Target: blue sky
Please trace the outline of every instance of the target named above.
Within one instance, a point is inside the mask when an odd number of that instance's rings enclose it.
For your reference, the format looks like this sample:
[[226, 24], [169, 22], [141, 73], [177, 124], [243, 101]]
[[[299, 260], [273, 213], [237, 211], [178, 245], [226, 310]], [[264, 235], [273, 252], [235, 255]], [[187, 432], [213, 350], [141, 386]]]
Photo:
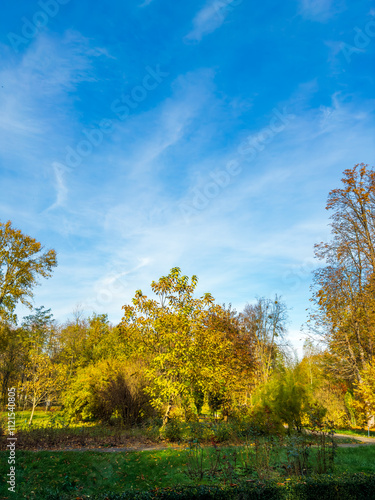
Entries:
[[78, 307], [87, 312], [107, 312], [114, 324], [122, 318], [121, 306], [131, 300], [137, 288], [149, 293], [149, 283], [178, 265], [184, 274], [199, 276], [198, 293], [211, 292], [219, 303], [230, 303], [239, 310], [257, 297], [281, 294], [290, 309], [290, 340], [300, 349], [300, 325], [306, 320], [312, 269], [317, 265], [313, 256], [313, 244], [329, 238], [329, 215], [324, 209], [328, 192], [339, 185], [342, 172], [360, 161], [374, 166], [374, 95], [375, 9], [371, 1], [297, 0], [254, 2], [247, 0], [219, 0], [176, 2], [164, 0], [128, 1], [48, 0], [37, 2], [21, 0], [7, 4], [0, 19], [0, 179], [1, 185], [0, 216], [57, 251], [59, 264], [52, 277], [35, 291], [35, 306], [51, 307], [58, 321], [63, 321]]

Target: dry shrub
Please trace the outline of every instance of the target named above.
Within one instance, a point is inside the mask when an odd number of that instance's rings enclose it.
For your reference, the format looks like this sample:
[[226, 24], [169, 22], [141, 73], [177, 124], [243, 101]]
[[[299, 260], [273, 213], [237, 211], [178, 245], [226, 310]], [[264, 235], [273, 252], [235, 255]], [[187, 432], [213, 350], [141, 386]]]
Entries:
[[143, 366], [139, 363], [133, 363], [116, 360], [104, 360], [80, 370], [64, 395], [64, 402], [66, 413], [69, 417], [78, 420], [99, 420], [106, 423], [115, 422], [128, 426], [140, 423], [143, 419], [153, 415], [153, 410], [145, 393], [146, 382], [143, 373]]
[[100, 418], [100, 413], [104, 416], [103, 420], [109, 421], [112, 416], [120, 418], [123, 425], [132, 426], [141, 423], [144, 419], [153, 415], [154, 411], [150, 405], [148, 396], [144, 392], [146, 385], [145, 380], [140, 373], [130, 373], [129, 366], [128, 368], [116, 374], [108, 380], [107, 385], [99, 390], [96, 395], [96, 400], [98, 404], [96, 416]]

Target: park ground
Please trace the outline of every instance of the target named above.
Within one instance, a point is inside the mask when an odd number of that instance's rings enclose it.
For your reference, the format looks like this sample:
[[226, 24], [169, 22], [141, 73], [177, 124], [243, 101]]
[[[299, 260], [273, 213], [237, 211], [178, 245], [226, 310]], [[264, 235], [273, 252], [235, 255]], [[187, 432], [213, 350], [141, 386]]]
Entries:
[[[16, 455], [16, 472], [17, 498], [48, 498], [48, 494], [63, 494], [70, 498], [89, 498], [94, 494], [110, 492], [119, 493], [127, 489], [146, 490], [177, 486], [203, 484], [213, 485], [241, 479], [242, 464], [248, 455], [254, 453], [251, 443], [231, 442], [230, 437], [222, 442], [213, 446], [209, 443], [196, 444], [192, 454], [191, 444], [157, 439], [143, 429], [125, 430], [121, 433], [96, 426], [83, 428], [77, 427], [74, 434], [66, 434], [73, 431], [65, 429], [65, 436], [69, 441], [56, 439], [56, 432], [47, 450], [48, 441], [38, 442], [38, 428], [43, 432], [42, 425], [50, 415], [43, 412], [37, 412], [34, 425], [34, 437], [25, 450], [25, 443], [17, 442]], [[363, 429], [346, 429], [337, 434], [335, 438], [337, 445], [334, 474], [365, 472], [375, 474], [375, 436], [367, 438], [367, 431]], [[3, 479], [9, 471], [8, 451], [1, 451], [0, 473]], [[208, 474], [219, 452], [222, 467], [227, 473]], [[0, 488], [0, 498], [5, 500], [15, 498], [3, 482]], [[27, 412], [18, 413], [18, 426], [27, 419]], [[247, 477], [251, 478], [256, 477], [256, 471], [247, 471]], [[312, 445], [311, 453], [316, 455], [317, 451]], [[201, 457], [202, 463], [198, 463]]]

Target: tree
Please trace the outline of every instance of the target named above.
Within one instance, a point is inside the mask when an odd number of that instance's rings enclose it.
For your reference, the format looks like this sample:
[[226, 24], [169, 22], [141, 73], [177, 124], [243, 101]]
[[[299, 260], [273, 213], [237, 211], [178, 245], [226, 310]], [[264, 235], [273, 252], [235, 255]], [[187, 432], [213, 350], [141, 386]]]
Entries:
[[43, 353], [39, 353], [34, 349], [30, 355], [30, 361], [26, 367], [25, 374], [26, 380], [22, 386], [22, 390], [27, 400], [31, 401], [31, 413], [29, 421], [29, 425], [31, 424], [36, 406], [42, 402], [47, 400], [51, 402], [55, 399], [62, 389], [66, 381], [66, 376], [64, 366], [53, 363], [47, 354]]
[[354, 406], [360, 413], [361, 418], [362, 422], [360, 423], [365, 423], [370, 417], [375, 415], [375, 359], [372, 359], [371, 362], [367, 363], [361, 373], [361, 381], [355, 384], [355, 388], [354, 390], [357, 400], [354, 404]]
[[0, 376], [1, 398], [2, 403], [5, 405], [7, 400], [8, 388], [12, 386], [17, 386], [22, 378], [25, 366], [27, 362], [28, 350], [27, 351], [28, 339], [27, 332], [21, 328], [15, 328], [8, 324], [2, 323], [0, 321]]
[[351, 420], [351, 396], [346, 382], [336, 377], [330, 368], [331, 357], [329, 352], [323, 350], [318, 347], [309, 339], [304, 342], [303, 350], [304, 356], [299, 365], [300, 378], [309, 395], [309, 400], [311, 403], [318, 404], [327, 410], [327, 415], [332, 422], [337, 426], [344, 426]]
[[294, 428], [301, 433], [303, 417], [307, 410], [309, 400], [306, 386], [301, 379], [298, 365], [294, 367], [285, 367], [282, 371], [275, 374], [270, 383], [266, 385], [264, 397], [265, 404], [269, 406], [272, 412], [280, 418], [282, 422], [288, 424], [288, 434]]
[[321, 243], [315, 246], [316, 257], [326, 262], [326, 266], [314, 272], [313, 299], [318, 311], [310, 316], [320, 330], [329, 349], [332, 371], [350, 381], [360, 381], [362, 371], [374, 354], [375, 330], [375, 172], [362, 163], [351, 169], [345, 170], [341, 188], [332, 190], [329, 194], [326, 209], [332, 211], [331, 220], [332, 240], [328, 243]]
[[28, 335], [28, 350], [32, 349], [39, 353], [44, 352], [48, 353], [50, 355], [54, 355], [57, 349], [57, 338], [55, 326], [55, 321], [51, 312], [51, 308], [47, 310], [42, 306], [34, 309], [34, 313], [23, 318], [22, 325], [23, 329], [27, 331]]
[[132, 347], [133, 356], [145, 359], [148, 365], [145, 373], [149, 381], [148, 393], [155, 408], [164, 411], [163, 424], [167, 423], [172, 406], [178, 399], [191, 400], [193, 405], [197, 392], [216, 392], [225, 384], [229, 389], [234, 381], [243, 378], [246, 366], [249, 372], [252, 367], [249, 352], [245, 350], [244, 345], [236, 334], [236, 329], [227, 311], [215, 303], [213, 297], [208, 293], [199, 298], [194, 298], [193, 294], [197, 284], [197, 277], [193, 276], [190, 281], [187, 276], [182, 276], [179, 268], [173, 268], [168, 275], [160, 278], [158, 282], [152, 282], [151, 287], [159, 300], [149, 299], [139, 289], [134, 296], [133, 306], [127, 305], [123, 307], [125, 313], [120, 328], [125, 342]]
[[286, 305], [281, 300], [281, 298], [276, 295], [274, 300], [263, 298], [259, 298], [255, 305], [247, 304], [242, 312], [240, 317], [243, 328], [247, 333], [249, 338], [249, 342], [254, 348], [258, 369], [258, 378], [262, 383], [266, 383], [279, 354], [286, 345], [285, 340], [286, 325], [288, 318]]
[[30, 300], [33, 298], [33, 287], [38, 284], [37, 278], [40, 276], [47, 278], [51, 276], [53, 267], [57, 265], [56, 258], [56, 254], [53, 249], [43, 252], [43, 246], [35, 239], [22, 233], [20, 230], [13, 228], [9, 220], [6, 224], [0, 222], [0, 318], [16, 321], [13, 312], [18, 301], [31, 308]]
[[69, 367], [69, 376], [74, 374], [77, 369], [106, 358], [121, 357], [124, 348], [119, 337], [117, 329], [111, 326], [106, 314], [93, 314], [93, 316], [85, 319], [79, 311], [75, 316], [74, 320], [66, 322], [60, 330], [59, 339], [59, 345], [60, 349], [59, 358], [63, 362]]

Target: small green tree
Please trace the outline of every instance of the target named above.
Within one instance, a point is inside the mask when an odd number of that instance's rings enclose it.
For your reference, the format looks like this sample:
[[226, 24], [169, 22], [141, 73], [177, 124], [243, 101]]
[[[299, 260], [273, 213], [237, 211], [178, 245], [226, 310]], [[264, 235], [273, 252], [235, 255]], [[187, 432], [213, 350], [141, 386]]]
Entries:
[[298, 367], [285, 368], [281, 371], [274, 374], [270, 381], [264, 389], [262, 397], [264, 404], [269, 407], [273, 414], [284, 423], [288, 425], [288, 434], [293, 428], [300, 432], [303, 425], [303, 418], [308, 409], [309, 401], [309, 395], [303, 382], [298, 378]]

